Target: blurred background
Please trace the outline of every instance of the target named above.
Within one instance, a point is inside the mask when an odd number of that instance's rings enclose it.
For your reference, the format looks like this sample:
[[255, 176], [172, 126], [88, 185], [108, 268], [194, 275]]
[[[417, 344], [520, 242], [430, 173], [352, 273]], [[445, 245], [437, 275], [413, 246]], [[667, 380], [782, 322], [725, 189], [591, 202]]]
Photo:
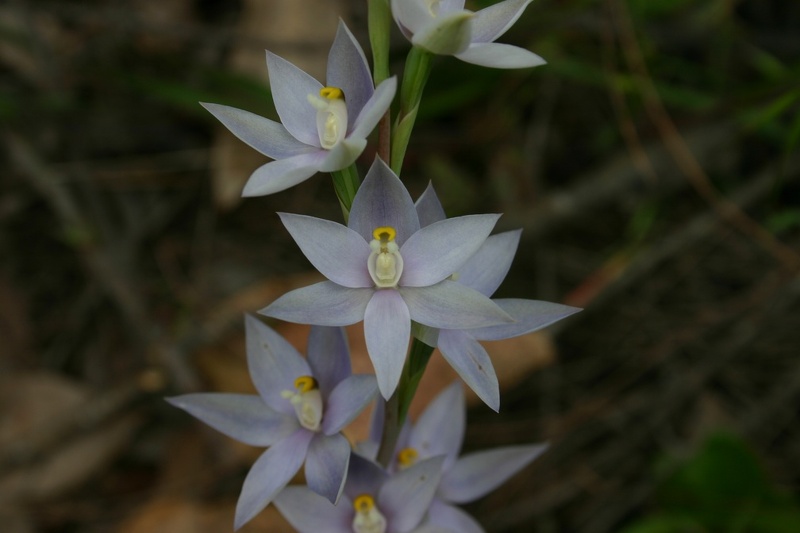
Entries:
[[[437, 58], [402, 177], [415, 198], [432, 180], [450, 216], [480, 212], [503, 212], [498, 230], [525, 228], [516, 261], [498, 295], [548, 300], [586, 308], [548, 331], [489, 346], [503, 385], [501, 414], [473, 402], [468, 415], [467, 451], [549, 440], [550, 451], [496, 492], [466, 508], [491, 532], [799, 532], [800, 430], [797, 407], [800, 396], [800, 3], [783, 0], [536, 0], [501, 41], [527, 47], [548, 59], [548, 66], [522, 71], [495, 71]], [[239, 193], [250, 172], [266, 160], [219, 126], [197, 101], [228, 104], [274, 118], [263, 53], [267, 48], [321, 78], [339, 16], [366, 46], [366, 1], [345, 0], [7, 0], [0, 7], [0, 528], [4, 533], [59, 532], [231, 532], [235, 504], [244, 476], [260, 451], [233, 442], [164, 403], [163, 396], [191, 391], [252, 391], [244, 357], [242, 313], [255, 312], [286, 291], [319, 279], [274, 215], [279, 210], [341, 220], [329, 177], [322, 174], [275, 196], [240, 200]], [[423, 403], [454, 378], [436, 353], [421, 391]], [[242, 531], [291, 531], [270, 508]], [[358, 326], [349, 330], [357, 369], [369, 371]], [[270, 323], [302, 348], [306, 332], [302, 327]], [[408, 44], [396, 33], [393, 69], [399, 74]], [[364, 172], [375, 155], [371, 146], [359, 161]], [[474, 9], [494, 2], [467, 2]]]

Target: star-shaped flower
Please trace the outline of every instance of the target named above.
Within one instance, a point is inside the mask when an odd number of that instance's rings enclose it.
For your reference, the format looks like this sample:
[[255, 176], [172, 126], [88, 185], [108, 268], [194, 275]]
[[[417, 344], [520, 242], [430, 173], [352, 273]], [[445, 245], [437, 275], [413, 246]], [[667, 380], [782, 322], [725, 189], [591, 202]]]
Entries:
[[355, 418], [375, 396], [377, 391], [374, 375], [351, 375], [349, 352], [343, 330], [339, 328], [311, 327], [308, 346], [308, 359], [303, 359], [286, 340], [255, 318], [247, 316], [246, 326], [248, 366], [258, 395], [215, 393], [197, 393], [168, 398], [169, 402], [232, 438], [251, 445], [269, 447], [254, 464], [246, 477], [236, 509], [235, 528], [239, 528], [266, 507], [299, 470], [305, 460], [305, 476], [310, 489], [335, 503], [343, 490], [351, 449], [341, 430]]
[[253, 148], [276, 160], [260, 167], [254, 172], [245, 186], [242, 196], [257, 196], [275, 193], [300, 183], [318, 172], [330, 172], [344, 169], [354, 163], [366, 146], [366, 138], [389, 108], [396, 91], [396, 78], [387, 79], [374, 90], [371, 74], [363, 51], [345, 24], [341, 22], [329, 54], [327, 69], [327, 87], [289, 62], [267, 51], [267, 63], [273, 100], [282, 124], [236, 108], [210, 103], [202, 104], [235, 135]]
[[[495, 303], [515, 319], [514, 323], [471, 329], [441, 329], [437, 332], [433, 330], [422, 330], [421, 339], [427, 344], [438, 347], [443, 356], [465, 382], [491, 409], [499, 410], [499, 385], [490, 357], [479, 341], [500, 340], [518, 336], [541, 329], [581, 310], [574, 307], [542, 301], [522, 299], [494, 299]], [[459, 269], [451, 276], [459, 283], [471, 288], [488, 297], [496, 291], [508, 272], [517, 249], [522, 230], [516, 230], [489, 236], [476, 253]], [[431, 184], [415, 203], [422, 227], [445, 220], [445, 213], [433, 188]]]
[[[454, 533], [486, 533], [478, 522], [455, 505], [468, 503], [484, 496], [506, 481], [547, 450], [547, 444], [542, 444], [502, 447], [491, 450], [471, 453], [460, 456], [466, 421], [466, 406], [462, 386], [457, 381], [440, 393], [422, 414], [414, 425], [406, 424], [398, 441], [393, 469], [401, 472], [433, 457], [444, 457], [441, 480], [428, 512], [426, 523]], [[376, 410], [373, 419], [370, 441], [360, 448], [370, 455], [375, 452], [383, 423], [382, 412]]]
[[436, 328], [453, 329], [475, 328], [512, 322], [511, 318], [485, 295], [465, 285], [448, 279], [478, 250], [500, 216], [491, 214], [464, 216], [439, 221], [421, 229], [415, 206], [402, 182], [380, 159], [376, 159], [354, 199], [347, 226], [307, 216], [280, 213], [283, 223], [311, 263], [330, 280], [287, 293], [261, 311], [264, 315], [293, 322], [333, 326], [349, 325], [363, 320], [367, 348], [375, 370], [380, 390], [384, 398], [389, 398], [398, 384], [408, 347], [412, 321]]
[[390, 475], [375, 463], [354, 454], [351, 459], [345, 489], [337, 506], [304, 487], [300, 486], [288, 486], [275, 500], [275, 505], [288, 521], [301, 533], [444, 533], [448, 530], [430, 526], [419, 526], [429, 508], [441, 476], [442, 456], [422, 461], [410, 468]]
[[494, 42], [512, 26], [532, 0], [506, 0], [473, 13], [464, 9], [465, 0], [391, 0], [391, 6], [394, 17], [403, 34], [415, 45], [435, 54], [452, 55], [464, 61], [478, 65], [499, 68], [522, 68], [538, 66], [546, 63], [541, 57], [523, 48]]

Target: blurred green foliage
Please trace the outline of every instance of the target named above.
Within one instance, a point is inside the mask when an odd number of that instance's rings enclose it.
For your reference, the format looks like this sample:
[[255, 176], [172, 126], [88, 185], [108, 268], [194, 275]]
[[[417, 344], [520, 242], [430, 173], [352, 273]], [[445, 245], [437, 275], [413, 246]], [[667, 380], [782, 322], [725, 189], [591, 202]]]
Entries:
[[660, 480], [656, 493], [656, 499], [659, 511], [626, 528], [623, 533], [795, 533], [800, 531], [800, 507], [792, 497], [772, 484], [759, 459], [741, 438], [727, 433], [716, 433], [708, 438], [694, 455], [684, 459], [670, 458], [664, 459], [658, 468], [657, 476]]

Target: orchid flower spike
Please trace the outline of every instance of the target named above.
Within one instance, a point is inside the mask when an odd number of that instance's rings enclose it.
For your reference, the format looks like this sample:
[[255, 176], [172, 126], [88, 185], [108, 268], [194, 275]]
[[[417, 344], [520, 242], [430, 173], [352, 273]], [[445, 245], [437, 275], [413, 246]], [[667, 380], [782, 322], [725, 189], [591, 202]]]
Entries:
[[[436, 346], [443, 356], [472, 390], [493, 410], [499, 411], [499, 384], [490, 358], [485, 349], [478, 341], [490, 341], [511, 338], [539, 330], [581, 310], [579, 308], [542, 301], [522, 299], [493, 299], [494, 303], [514, 318], [514, 323], [471, 329], [460, 329], [420, 330], [422, 341], [431, 346]], [[488, 297], [492, 296], [508, 273], [519, 243], [522, 230], [516, 230], [493, 235], [487, 238], [476, 253], [459, 269], [451, 274], [452, 279]], [[415, 203], [421, 226], [425, 227], [445, 219], [444, 211], [433, 187], [430, 185]]]
[[338, 505], [333, 505], [327, 500], [303, 486], [289, 486], [275, 498], [275, 506], [299, 533], [448, 533], [449, 530], [430, 525], [420, 526], [428, 510], [441, 477], [442, 456], [422, 461], [410, 468], [390, 475], [378, 465], [364, 458], [354, 454], [351, 459], [344, 491]]
[[[502, 447], [491, 450], [472, 453], [460, 456], [466, 422], [466, 404], [461, 383], [455, 382], [439, 394], [420, 416], [414, 425], [406, 425], [398, 441], [392, 470], [403, 471], [433, 457], [444, 457], [441, 480], [429, 509], [426, 524], [456, 533], [486, 533], [481, 525], [456, 505], [469, 503], [484, 496], [512, 477], [547, 450], [548, 444], [540, 444]], [[383, 423], [381, 413], [375, 412], [370, 433], [370, 443], [379, 437]], [[369, 451], [376, 450], [378, 445], [369, 445], [362, 448]]]
[[432, 53], [442, 55], [452, 55], [466, 62], [482, 66], [498, 68], [523, 68], [539, 66], [546, 63], [541, 57], [523, 48], [493, 42], [512, 26], [532, 0], [506, 0], [476, 12], [464, 10], [465, 0], [391, 0], [392, 13], [403, 34], [415, 45]]
[[389, 108], [395, 94], [397, 82], [394, 77], [387, 79], [374, 90], [371, 74], [363, 51], [345, 23], [341, 21], [328, 58], [326, 87], [289, 62], [267, 51], [267, 62], [271, 89], [275, 106], [282, 123], [278, 123], [249, 112], [226, 106], [206, 103], [201, 104], [235, 135], [254, 149], [274, 159], [256, 170], [245, 185], [243, 196], [260, 196], [278, 192], [300, 183], [318, 172], [329, 172], [341, 170], [353, 164], [366, 146], [366, 138]]
[[305, 475], [309, 488], [334, 504], [342, 493], [351, 452], [350, 444], [341, 432], [374, 398], [377, 392], [375, 378], [371, 375], [351, 375], [350, 358], [345, 335], [341, 328], [311, 327], [308, 345], [308, 359], [303, 359], [287, 341], [256, 318], [246, 316], [246, 328], [248, 367], [259, 395], [212, 393], [197, 393], [168, 398], [169, 402], [230, 437], [250, 445], [269, 447], [254, 464], [246, 477], [237, 505], [234, 527], [238, 529], [266, 507], [294, 476], [305, 461]]
[[308, 259], [329, 280], [289, 292], [261, 311], [264, 315], [293, 322], [332, 326], [344, 326], [363, 320], [366, 344], [383, 397], [388, 399], [398, 384], [408, 348], [412, 321], [435, 328], [454, 329], [471, 329], [511, 322], [512, 318], [486, 296], [464, 284], [448, 279], [480, 248], [500, 216], [492, 214], [464, 216], [440, 221], [421, 229], [415, 206], [403, 184], [382, 160], [376, 159], [354, 199], [347, 226], [307, 216], [280, 213], [283, 223]]

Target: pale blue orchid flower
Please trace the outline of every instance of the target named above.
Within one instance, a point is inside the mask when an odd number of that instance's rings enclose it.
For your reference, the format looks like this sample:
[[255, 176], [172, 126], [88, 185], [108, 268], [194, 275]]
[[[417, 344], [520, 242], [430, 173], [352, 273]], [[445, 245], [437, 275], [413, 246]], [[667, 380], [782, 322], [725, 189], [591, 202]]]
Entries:
[[366, 138], [389, 108], [395, 94], [397, 83], [394, 77], [387, 79], [375, 89], [363, 50], [344, 23], [340, 22], [339, 27], [328, 57], [326, 86], [279, 56], [266, 52], [271, 91], [281, 124], [246, 111], [227, 106], [207, 103], [201, 104], [235, 135], [254, 149], [274, 159], [256, 170], [245, 185], [243, 196], [257, 196], [275, 193], [300, 183], [318, 172], [330, 172], [344, 169], [354, 163], [366, 146]]
[[482, 66], [498, 68], [523, 68], [539, 66], [546, 62], [541, 57], [520, 47], [494, 42], [515, 23], [532, 0], [506, 0], [473, 13], [464, 9], [465, 0], [391, 0], [392, 13], [403, 34], [415, 45], [435, 54], [452, 55], [466, 62]]
[[[455, 382], [439, 394], [420, 416], [414, 425], [406, 423], [398, 440], [393, 462], [390, 466], [392, 471], [402, 471], [432, 457], [443, 457], [441, 480], [428, 511], [426, 524], [453, 533], [486, 533], [480, 524], [456, 505], [469, 503], [483, 497], [513, 476], [546, 451], [548, 444], [540, 444], [502, 447], [491, 450], [460, 455], [466, 424], [466, 404], [461, 383]], [[360, 445], [359, 449], [370, 458], [376, 452], [383, 424], [383, 413], [377, 409], [373, 414], [369, 441]]]
[[280, 214], [283, 223], [309, 261], [330, 280], [289, 292], [261, 311], [264, 315], [292, 322], [342, 327], [363, 320], [366, 344], [383, 397], [388, 399], [398, 384], [408, 348], [412, 321], [432, 327], [450, 329], [477, 328], [511, 322], [509, 315], [484, 295], [466, 285], [448, 279], [479, 249], [500, 216], [492, 214], [464, 216], [439, 221], [421, 229], [414, 202], [400, 180], [380, 159], [376, 159], [355, 197], [347, 226], [303, 215]]
[[337, 505], [333, 505], [327, 500], [303, 486], [290, 486], [283, 490], [275, 500], [275, 505], [291, 525], [300, 533], [447, 533], [446, 529], [433, 525], [420, 526], [428, 511], [441, 477], [442, 456], [422, 461], [407, 469], [390, 475], [376, 463], [354, 454], [351, 459], [343, 495]]
[[[514, 318], [514, 322], [495, 326], [456, 330], [443, 328], [438, 331], [421, 329], [418, 333], [422, 341], [429, 345], [438, 347], [442, 355], [471, 389], [493, 410], [499, 411], [499, 384], [490, 357], [479, 341], [501, 340], [522, 335], [547, 327], [555, 322], [580, 311], [579, 308], [542, 301], [522, 299], [494, 299], [496, 304]], [[508, 273], [519, 243], [521, 229], [489, 236], [477, 252], [459, 269], [453, 273], [452, 278], [488, 297], [492, 296]], [[444, 220], [446, 215], [431, 184], [415, 203], [422, 227]]]
[[305, 475], [309, 488], [329, 501], [336, 502], [342, 494], [352, 447], [340, 431], [357, 416], [378, 393], [373, 375], [351, 375], [350, 357], [345, 334], [341, 328], [312, 327], [308, 343], [308, 360], [304, 359], [285, 339], [254, 317], [246, 316], [247, 355], [249, 370], [259, 395], [215, 393], [197, 393], [168, 398], [169, 402], [230, 437], [250, 445], [269, 447], [257, 460], [246, 477], [236, 509], [234, 527], [238, 529], [266, 507], [287, 484], [305, 462]]

